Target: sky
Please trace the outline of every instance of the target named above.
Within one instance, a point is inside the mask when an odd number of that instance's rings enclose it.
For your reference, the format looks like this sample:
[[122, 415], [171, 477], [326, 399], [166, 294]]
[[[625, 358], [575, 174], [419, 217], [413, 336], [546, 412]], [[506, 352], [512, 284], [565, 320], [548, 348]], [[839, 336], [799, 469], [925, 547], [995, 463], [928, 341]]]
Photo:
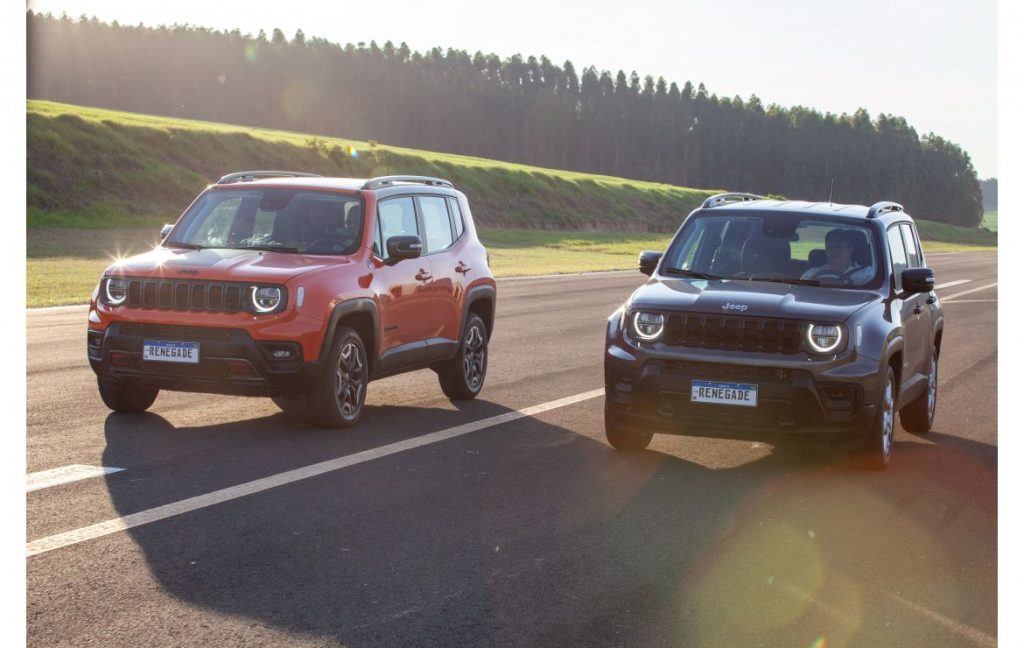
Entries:
[[996, 176], [996, 0], [850, 0], [842, 3], [817, 0], [717, 0], [713, 2], [638, 0], [633, 2], [522, 0], [516, 3], [481, 3], [462, 0], [371, 2], [366, 0], [244, 4], [190, 0], [171, 2], [84, 0], [30, 0], [27, 6], [35, 11], [94, 16], [106, 21], [151, 25], [184, 23], [253, 34], [280, 28], [290, 39], [297, 30], [335, 42], [405, 42], [414, 50], [424, 51], [436, 46], [499, 54], [545, 55], [558, 64], [570, 59], [578, 71], [587, 66], [664, 77], [669, 82], [704, 82], [711, 93], [748, 98], [755, 93], [764, 104], [801, 105], [839, 114], [865, 107], [874, 117], [883, 112], [903, 116], [922, 135], [933, 132], [960, 145], [970, 155], [980, 179]]

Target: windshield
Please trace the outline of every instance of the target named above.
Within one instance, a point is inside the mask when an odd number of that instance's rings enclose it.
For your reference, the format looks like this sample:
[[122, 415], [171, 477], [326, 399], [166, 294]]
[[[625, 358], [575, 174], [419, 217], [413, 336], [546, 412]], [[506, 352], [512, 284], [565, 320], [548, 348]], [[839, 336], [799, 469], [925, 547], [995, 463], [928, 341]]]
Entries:
[[253, 249], [312, 254], [347, 255], [354, 253], [359, 246], [362, 232], [362, 206], [358, 195], [315, 191], [272, 188], [209, 191], [198, 200], [178, 224], [164, 245], [171, 247]]
[[839, 287], [876, 287], [880, 280], [880, 258], [874, 236], [868, 227], [818, 216], [803, 216], [799, 214], [760, 214], [738, 213], [734, 215], [716, 214], [692, 218], [670, 244], [661, 268], [661, 273], [708, 279], [760, 280]]

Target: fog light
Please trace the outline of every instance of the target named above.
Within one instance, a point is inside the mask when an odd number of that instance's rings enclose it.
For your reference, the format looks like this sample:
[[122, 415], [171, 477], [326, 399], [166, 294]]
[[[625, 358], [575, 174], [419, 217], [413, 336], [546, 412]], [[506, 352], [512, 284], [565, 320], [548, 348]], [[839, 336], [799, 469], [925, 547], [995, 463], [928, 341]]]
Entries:
[[291, 351], [284, 349], [273, 350], [272, 355], [274, 359], [288, 359], [292, 357]]

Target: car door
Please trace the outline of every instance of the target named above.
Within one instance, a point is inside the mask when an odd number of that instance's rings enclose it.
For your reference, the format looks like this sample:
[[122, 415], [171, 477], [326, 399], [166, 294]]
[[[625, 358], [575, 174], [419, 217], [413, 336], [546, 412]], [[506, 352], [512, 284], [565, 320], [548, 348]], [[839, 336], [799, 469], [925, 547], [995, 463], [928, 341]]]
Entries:
[[[926, 378], [930, 368], [930, 362], [934, 321], [933, 312], [937, 299], [933, 291], [914, 295], [912, 312], [916, 315], [917, 321], [920, 325], [920, 334], [916, 336], [914, 344], [916, 348], [915, 354], [920, 362], [919, 373]], [[914, 227], [911, 223], [901, 223], [900, 227], [907, 253], [908, 263], [908, 268], [926, 268], [923, 254]]]
[[432, 295], [434, 299], [433, 328], [430, 332], [431, 343], [439, 346], [437, 352], [440, 357], [451, 357], [460, 337], [459, 327], [461, 319], [459, 306], [462, 292], [462, 277], [458, 269], [455, 246], [456, 237], [446, 196], [418, 195], [417, 200], [424, 237], [424, 252], [429, 260], [433, 276]]
[[414, 363], [424, 354], [416, 351], [425, 347], [425, 341], [437, 327], [432, 302], [432, 277], [429, 257], [402, 260], [392, 265], [388, 263], [387, 240], [395, 236], [422, 236], [412, 195], [384, 199], [378, 204], [374, 248], [374, 255], [382, 262], [375, 268], [373, 284], [378, 299], [381, 331], [380, 353], [384, 369], [390, 369], [394, 365]]
[[904, 342], [902, 362], [900, 398], [901, 403], [906, 403], [908, 398], [912, 398], [923, 376], [924, 363], [921, 357], [921, 336], [928, 337], [927, 322], [923, 320], [923, 299], [927, 296], [918, 294], [908, 296], [904, 299], [899, 297], [903, 290], [901, 278], [902, 272], [908, 268], [910, 263], [900, 224], [894, 224], [887, 229], [887, 238], [891, 267], [895, 290], [894, 306], [898, 308], [902, 324]]

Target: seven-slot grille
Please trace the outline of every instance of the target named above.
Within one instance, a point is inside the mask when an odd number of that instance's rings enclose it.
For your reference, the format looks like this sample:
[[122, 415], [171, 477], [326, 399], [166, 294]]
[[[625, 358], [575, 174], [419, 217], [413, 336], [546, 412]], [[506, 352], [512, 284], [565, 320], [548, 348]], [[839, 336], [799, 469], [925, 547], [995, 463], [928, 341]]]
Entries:
[[129, 279], [127, 299], [128, 307], [164, 310], [195, 310], [225, 312], [230, 313], [242, 310], [246, 284], [202, 281], [178, 281]]
[[797, 321], [749, 317], [724, 317], [702, 314], [668, 315], [664, 342], [668, 345], [766, 352], [771, 353], [797, 353], [802, 349], [801, 334], [801, 324]]

